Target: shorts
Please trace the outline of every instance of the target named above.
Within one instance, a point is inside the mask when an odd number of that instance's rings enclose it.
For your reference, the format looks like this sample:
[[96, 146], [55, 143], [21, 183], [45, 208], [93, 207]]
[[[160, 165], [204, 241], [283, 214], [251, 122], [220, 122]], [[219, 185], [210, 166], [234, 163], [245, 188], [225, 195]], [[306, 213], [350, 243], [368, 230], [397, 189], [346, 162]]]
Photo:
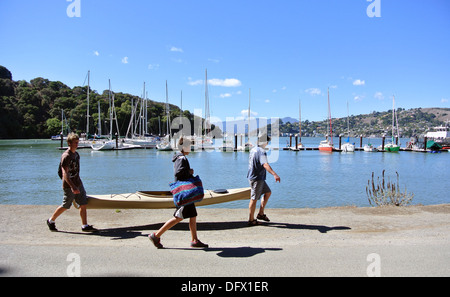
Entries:
[[259, 200], [263, 194], [272, 192], [271, 191], [265, 180], [249, 180], [249, 181], [251, 188], [251, 200]]
[[63, 191], [64, 191], [63, 202], [61, 206], [66, 209], [70, 209], [71, 206], [74, 200], [79, 206], [86, 205], [87, 203], [87, 197], [86, 192], [82, 184], [79, 186], [80, 194], [74, 194], [71, 189], [72, 188], [64, 188]]
[[185, 219], [198, 216], [197, 215], [197, 213], [196, 209], [195, 204], [189, 204], [189, 205], [178, 207], [174, 213], [174, 217], [180, 218], [181, 219]]

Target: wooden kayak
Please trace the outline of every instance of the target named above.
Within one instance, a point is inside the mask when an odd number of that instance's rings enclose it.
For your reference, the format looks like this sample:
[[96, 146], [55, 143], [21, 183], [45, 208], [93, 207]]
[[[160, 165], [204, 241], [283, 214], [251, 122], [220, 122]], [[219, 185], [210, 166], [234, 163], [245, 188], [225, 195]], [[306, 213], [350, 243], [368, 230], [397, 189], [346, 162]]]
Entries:
[[[134, 193], [120, 194], [96, 195], [87, 195], [88, 201], [87, 208], [90, 209], [166, 209], [175, 208], [172, 194], [168, 191], [139, 191]], [[204, 200], [195, 204], [197, 206], [202, 206], [229, 202], [233, 201], [250, 199], [250, 187], [246, 188], [213, 190], [205, 190]]]

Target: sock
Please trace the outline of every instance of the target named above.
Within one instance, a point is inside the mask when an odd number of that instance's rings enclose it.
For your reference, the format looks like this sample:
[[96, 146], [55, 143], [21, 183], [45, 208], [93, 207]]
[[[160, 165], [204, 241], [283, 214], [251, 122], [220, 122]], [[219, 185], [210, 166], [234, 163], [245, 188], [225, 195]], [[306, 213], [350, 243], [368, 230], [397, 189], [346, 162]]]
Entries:
[[54, 223], [56, 222], [54, 221], [52, 221], [50, 217], [48, 220], [48, 222], [53, 224]]
[[82, 225], [82, 228], [85, 228], [89, 226], [87, 223], [86, 225]]

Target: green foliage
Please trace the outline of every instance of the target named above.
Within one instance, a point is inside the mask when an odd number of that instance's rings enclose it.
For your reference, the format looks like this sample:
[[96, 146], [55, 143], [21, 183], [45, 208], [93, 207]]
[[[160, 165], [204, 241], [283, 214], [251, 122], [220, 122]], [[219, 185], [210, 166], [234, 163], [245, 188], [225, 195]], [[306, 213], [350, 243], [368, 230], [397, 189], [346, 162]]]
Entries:
[[[48, 138], [61, 132], [61, 110], [63, 110], [71, 131], [81, 133], [86, 131], [87, 101], [87, 86], [76, 86], [71, 88], [59, 81], [53, 81], [40, 77], [33, 79], [29, 82], [23, 80], [15, 82], [11, 80], [12, 76], [8, 69], [0, 65], [0, 138], [4, 139], [23, 138]], [[109, 124], [104, 123], [109, 120], [109, 91], [105, 90], [100, 94], [90, 89], [90, 111], [89, 126], [90, 133], [96, 133], [98, 125], [98, 102], [100, 102], [100, 113], [102, 124], [102, 132], [106, 135]], [[129, 94], [115, 93], [115, 105], [120, 135], [125, 136], [131, 116], [131, 108], [132, 100], [135, 104], [141, 98]], [[149, 100], [147, 113], [149, 132], [155, 134], [159, 134], [159, 126], [164, 134], [166, 121], [165, 103]], [[181, 114], [178, 106], [170, 105], [170, 114], [172, 120]], [[194, 127], [193, 122], [194, 116], [188, 111], [184, 111], [184, 115], [191, 120], [191, 127]]]

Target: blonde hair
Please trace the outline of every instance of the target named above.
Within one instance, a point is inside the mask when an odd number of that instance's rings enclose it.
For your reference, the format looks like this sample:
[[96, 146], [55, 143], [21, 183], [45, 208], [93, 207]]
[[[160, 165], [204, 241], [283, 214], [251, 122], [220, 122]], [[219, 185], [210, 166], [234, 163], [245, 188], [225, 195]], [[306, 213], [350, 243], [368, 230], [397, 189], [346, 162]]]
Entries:
[[67, 143], [70, 144], [71, 144], [73, 140], [79, 140], [79, 138], [78, 134], [72, 132], [70, 133], [69, 134], [67, 138]]

